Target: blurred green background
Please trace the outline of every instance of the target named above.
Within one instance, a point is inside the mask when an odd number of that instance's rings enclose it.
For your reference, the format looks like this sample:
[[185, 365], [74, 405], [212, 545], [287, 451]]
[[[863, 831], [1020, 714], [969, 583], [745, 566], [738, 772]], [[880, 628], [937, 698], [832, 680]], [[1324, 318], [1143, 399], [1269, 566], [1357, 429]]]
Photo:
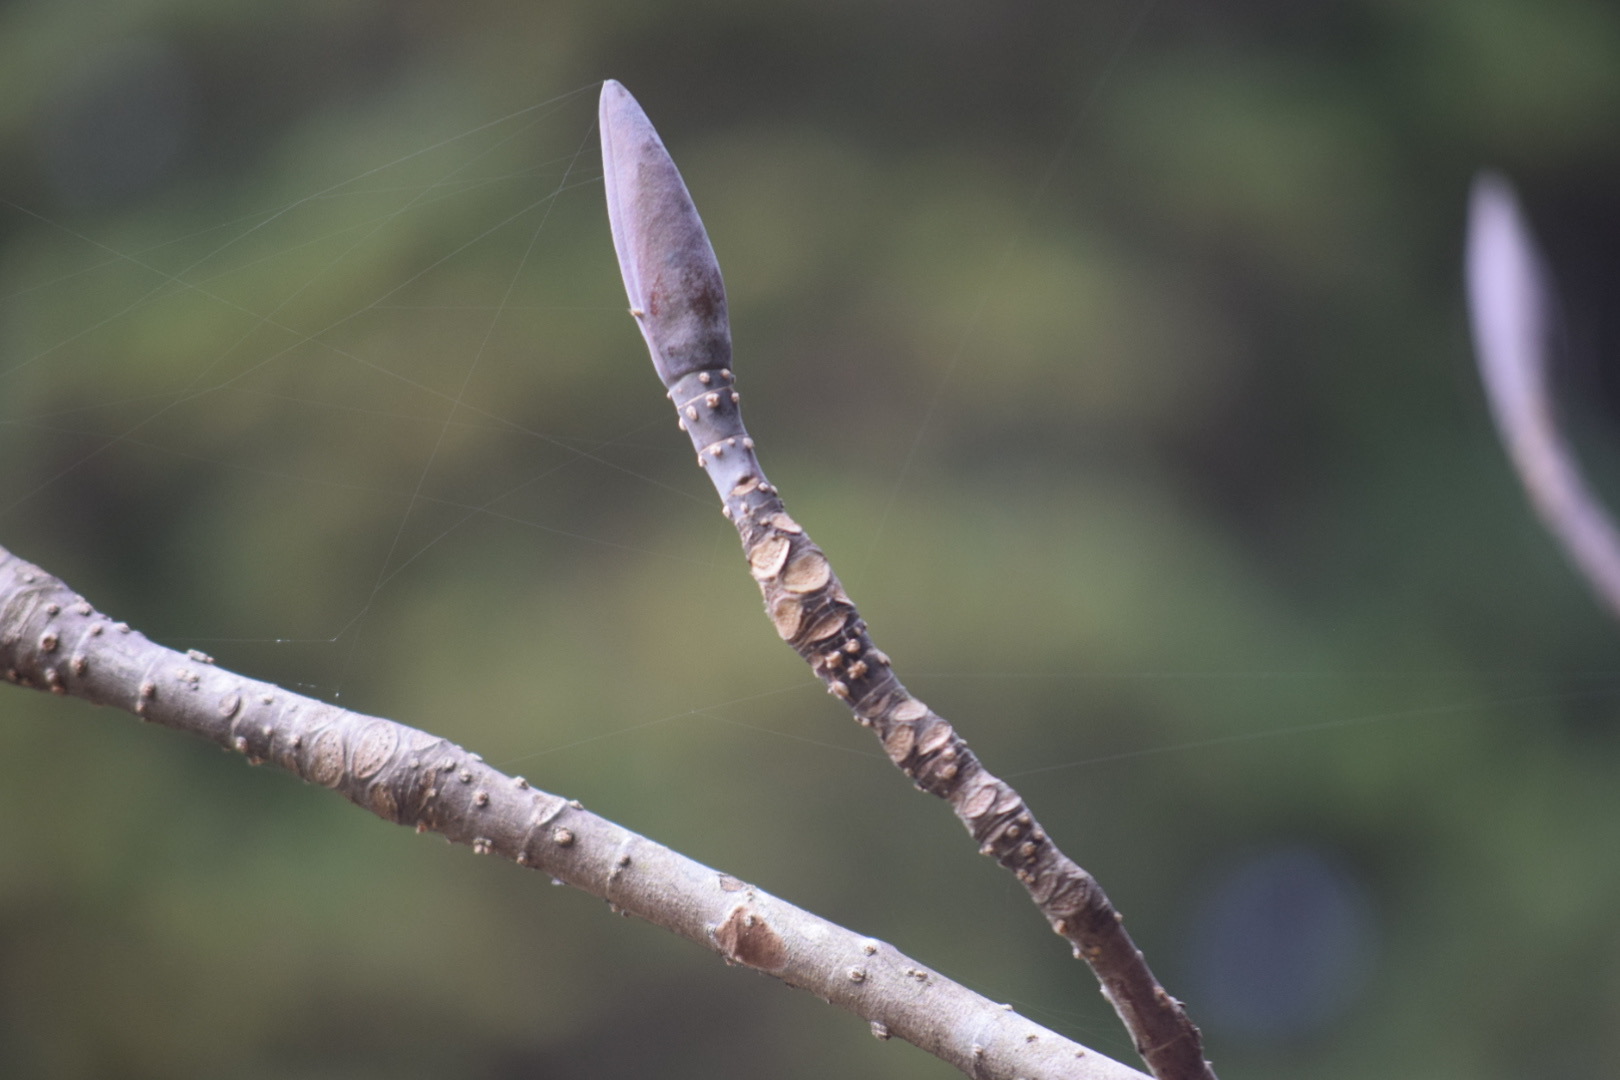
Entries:
[[[908, 683], [961, 729], [1111, 893], [1170, 990], [1188, 1001], [1223, 1077], [1549, 1077], [1620, 1073], [1620, 638], [1529, 515], [1490, 430], [1467, 343], [1459, 264], [1467, 183], [1487, 164], [1517, 181], [1567, 299], [1565, 386], [1593, 472], [1620, 496], [1620, 7], [1592, 0], [684, 4], [12, 0], [0, 22], [0, 541], [161, 641], [328, 699], [434, 730], [654, 838], [866, 933], [1111, 1055], [1133, 1057], [1091, 979], [939, 804], [916, 795], [777, 639], [625, 312], [602, 204], [594, 120], [596, 81], [615, 76], [640, 98], [687, 176], [727, 274], [746, 412], [772, 478], [826, 550]], [[391, 827], [324, 793], [109, 710], [0, 690], [0, 1072], [5, 1077], [950, 1077], [954, 1071], [836, 1011], [528, 873]]]

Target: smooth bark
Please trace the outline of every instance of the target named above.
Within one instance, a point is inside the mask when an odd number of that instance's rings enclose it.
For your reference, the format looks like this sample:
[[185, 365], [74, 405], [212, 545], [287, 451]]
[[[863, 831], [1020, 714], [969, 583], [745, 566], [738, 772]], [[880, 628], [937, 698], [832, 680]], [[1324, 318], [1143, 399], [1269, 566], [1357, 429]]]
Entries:
[[869, 1021], [879, 1038], [900, 1037], [977, 1078], [988, 1080], [1143, 1080], [1143, 1074], [1050, 1031], [919, 964], [881, 941], [856, 934], [585, 810], [581, 805], [490, 767], [478, 755], [437, 736], [390, 720], [359, 714], [224, 670], [200, 652], [178, 653], [105, 616], [52, 575], [0, 547], [0, 674], [6, 682], [127, 710], [147, 721], [199, 735], [260, 764], [276, 765], [381, 817], [547, 874], [719, 953], [725, 960], [781, 979]]

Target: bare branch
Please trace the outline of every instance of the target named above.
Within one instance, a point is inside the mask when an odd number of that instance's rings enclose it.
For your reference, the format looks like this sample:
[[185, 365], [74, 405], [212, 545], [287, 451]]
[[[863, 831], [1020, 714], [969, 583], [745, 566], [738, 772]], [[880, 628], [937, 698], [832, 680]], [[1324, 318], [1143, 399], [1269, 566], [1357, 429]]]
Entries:
[[1548, 357], [1552, 335], [1549, 311], [1555, 297], [1511, 186], [1502, 177], [1486, 173], [1476, 178], [1471, 196], [1467, 259], [1467, 279], [1472, 329], [1478, 361], [1496, 425], [1521, 480], [1539, 516], [1601, 600], [1616, 617], [1620, 617], [1620, 533], [1588, 484], [1561, 429], [1550, 389]]
[[1146, 1080], [1138, 1071], [1074, 1043], [924, 967], [883, 942], [863, 937], [595, 815], [579, 805], [489, 767], [480, 757], [444, 739], [386, 719], [362, 715], [221, 669], [200, 653], [181, 654], [153, 643], [123, 623], [113, 623], [55, 577], [0, 548], [0, 673], [11, 683], [125, 709], [144, 719], [206, 738], [259, 764], [275, 764], [384, 818], [537, 869], [720, 954], [728, 963], [744, 965], [810, 992], [869, 1021], [879, 1038], [900, 1037], [977, 1078], [1048, 1080]]
[[1179, 1003], [1160, 986], [1122, 925], [1121, 917], [1092, 876], [1060, 851], [1013, 788], [986, 770], [954, 728], [903, 687], [819, 548], [788, 514], [775, 488], [766, 480], [741, 419], [722, 278], [712, 248], [679, 173], [643, 110], [620, 84], [609, 79], [601, 90], [600, 121], [609, 217], [631, 308], [694, 448], [741, 537], [749, 565], [775, 628], [862, 724], [873, 729], [891, 760], [921, 789], [948, 801], [984, 853], [1015, 874], [1054, 929], [1090, 964], [1150, 1069], [1162, 1080], [1214, 1080], [1198, 1031]]

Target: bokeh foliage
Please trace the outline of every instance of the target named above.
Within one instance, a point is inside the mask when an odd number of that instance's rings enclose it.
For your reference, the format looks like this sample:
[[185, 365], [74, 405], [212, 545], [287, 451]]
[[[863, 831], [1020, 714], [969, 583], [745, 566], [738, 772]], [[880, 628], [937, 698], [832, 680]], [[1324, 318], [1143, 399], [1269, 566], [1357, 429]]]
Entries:
[[[1466, 184], [1486, 164], [1518, 180], [1568, 299], [1568, 392], [1599, 478], [1615, 474], [1620, 314], [1620, 10], [1596, 0], [1281, 3], [707, 4], [160, 0], [72, 5], [20, 0], [0, 10], [0, 540], [167, 644], [206, 649], [226, 665], [442, 733], [631, 827], [867, 933], [1118, 1057], [1130, 1050], [1084, 972], [940, 807], [915, 795], [775, 638], [624, 311], [597, 179], [593, 81], [613, 75], [640, 97], [688, 178], [727, 274], [746, 411], [773, 479], [829, 554], [908, 682], [960, 728], [1112, 893], [1171, 990], [1188, 1000], [1226, 1077], [1604, 1075], [1620, 1070], [1620, 864], [1618, 640], [1529, 515], [1490, 433], [1467, 347], [1458, 269]], [[111, 713], [11, 690], [0, 704], [0, 1075], [55, 1077], [947, 1076], [950, 1070], [824, 1007], [505, 864], [430, 844], [319, 793]], [[1253, 854], [1284, 848], [1328, 859], [1363, 909], [1355, 975], [1309, 1024], [1264, 1032], [1221, 1020], [1228, 986], [1198, 970], [1204, 899]]]

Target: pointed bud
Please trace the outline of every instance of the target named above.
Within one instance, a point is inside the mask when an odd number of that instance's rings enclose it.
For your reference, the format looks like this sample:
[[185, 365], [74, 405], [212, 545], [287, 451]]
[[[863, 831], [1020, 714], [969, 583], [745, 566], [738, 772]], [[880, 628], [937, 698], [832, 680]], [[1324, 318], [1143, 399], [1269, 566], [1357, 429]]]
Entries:
[[606, 195], [613, 239], [632, 312], [636, 316], [659, 375], [667, 387], [694, 371], [729, 367], [731, 347], [725, 291], [718, 263], [695, 207], [679, 173], [651, 123], [633, 97], [616, 81], [607, 79], [602, 88], [599, 111]]

